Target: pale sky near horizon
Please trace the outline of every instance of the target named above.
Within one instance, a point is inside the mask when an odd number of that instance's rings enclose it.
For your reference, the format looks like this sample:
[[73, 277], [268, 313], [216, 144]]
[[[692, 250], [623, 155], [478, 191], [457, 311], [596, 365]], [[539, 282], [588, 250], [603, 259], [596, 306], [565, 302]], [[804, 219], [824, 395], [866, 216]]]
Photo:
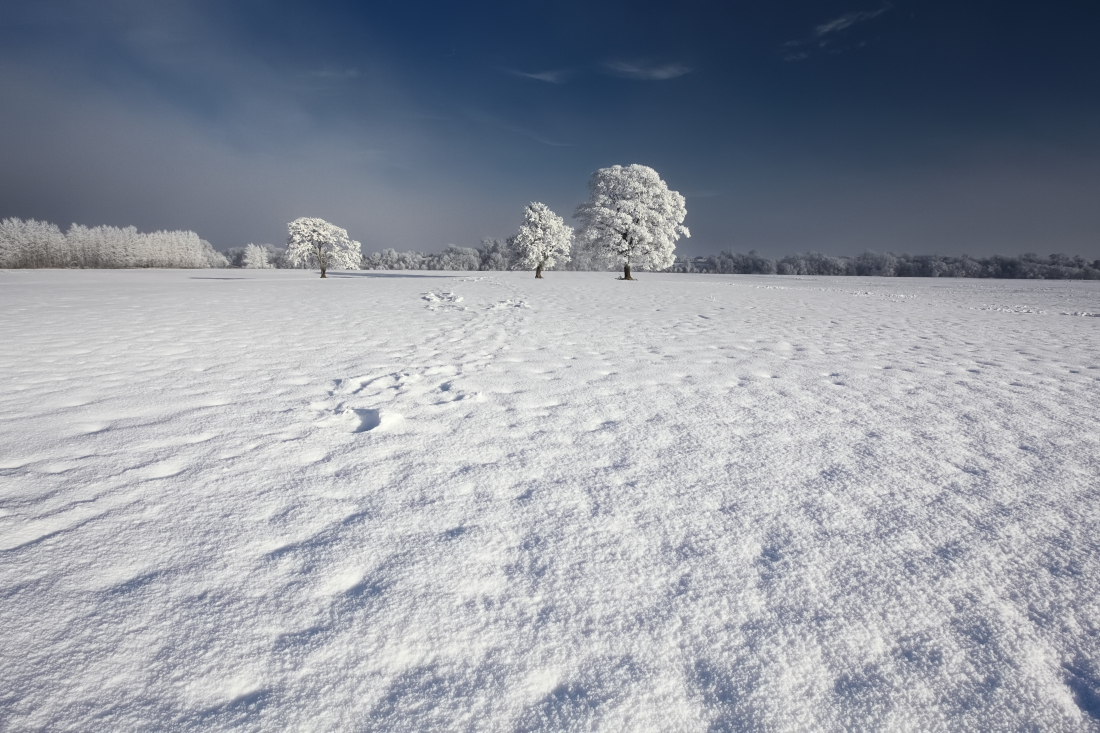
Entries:
[[756, 249], [769, 257], [809, 250], [851, 255], [864, 250], [973, 255], [1065, 252], [1100, 259], [1100, 5], [1093, 3], [858, 1], [444, 3], [137, 0], [0, 0], [0, 217], [195, 231], [219, 248], [286, 241], [286, 221], [317, 215], [346, 228], [367, 253], [387, 247], [432, 251], [514, 233], [527, 201], [543, 201], [569, 221], [594, 169], [615, 164], [646, 163], [687, 198], [691, 237], [677, 251], [689, 255]]

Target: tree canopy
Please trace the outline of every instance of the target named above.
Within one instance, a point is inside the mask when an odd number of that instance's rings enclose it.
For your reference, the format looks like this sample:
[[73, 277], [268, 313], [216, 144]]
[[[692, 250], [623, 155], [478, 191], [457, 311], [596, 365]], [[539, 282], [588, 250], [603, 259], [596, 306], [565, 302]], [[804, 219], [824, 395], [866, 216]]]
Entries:
[[346, 230], [319, 218], [302, 217], [288, 224], [289, 235], [288, 239], [287, 258], [292, 266], [304, 265], [320, 267], [321, 277], [325, 278], [327, 269], [358, 269], [362, 258], [359, 242], [349, 238]]
[[617, 165], [596, 170], [589, 183], [591, 199], [577, 208], [574, 216], [583, 223], [579, 238], [587, 244], [599, 248], [622, 263], [624, 268], [624, 279], [631, 280], [631, 266], [654, 270], [666, 269], [674, 263], [675, 242], [681, 236], [690, 237], [690, 232], [682, 223], [686, 215], [685, 197], [675, 191], [671, 191], [655, 170], [644, 165], [634, 164], [626, 167]]
[[573, 228], [565, 225], [563, 219], [541, 202], [531, 202], [525, 208], [524, 217], [518, 232], [511, 242], [517, 257], [517, 266], [522, 269], [535, 269], [537, 278], [541, 278], [543, 269], [554, 265], [559, 261], [568, 261], [573, 235]]

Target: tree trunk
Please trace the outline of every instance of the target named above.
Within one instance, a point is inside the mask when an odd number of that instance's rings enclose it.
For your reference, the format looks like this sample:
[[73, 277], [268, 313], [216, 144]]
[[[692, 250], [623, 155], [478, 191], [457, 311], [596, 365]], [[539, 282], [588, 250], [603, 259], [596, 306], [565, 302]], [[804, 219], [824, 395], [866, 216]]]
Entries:
[[320, 277], [322, 278], [326, 278], [326, 269], [322, 266], [321, 270], [321, 274]]
[[543, 267], [542, 263], [538, 263], [536, 270], [536, 274], [535, 277], [538, 279], [542, 279], [542, 273]]
[[624, 275], [623, 280], [634, 280], [631, 276], [631, 270], [629, 262], [624, 263]]

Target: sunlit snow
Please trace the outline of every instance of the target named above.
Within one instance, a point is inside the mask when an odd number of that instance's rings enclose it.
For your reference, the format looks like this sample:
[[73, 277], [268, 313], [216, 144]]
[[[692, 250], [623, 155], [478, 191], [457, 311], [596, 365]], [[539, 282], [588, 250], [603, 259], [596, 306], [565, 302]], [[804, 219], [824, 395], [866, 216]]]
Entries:
[[1096, 730], [1100, 723], [1100, 327], [1100, 283], [1087, 282], [806, 278], [640, 274], [633, 284], [604, 273], [428, 273], [209, 271], [12, 271], [0, 273], [0, 724], [4, 730], [575, 730]]

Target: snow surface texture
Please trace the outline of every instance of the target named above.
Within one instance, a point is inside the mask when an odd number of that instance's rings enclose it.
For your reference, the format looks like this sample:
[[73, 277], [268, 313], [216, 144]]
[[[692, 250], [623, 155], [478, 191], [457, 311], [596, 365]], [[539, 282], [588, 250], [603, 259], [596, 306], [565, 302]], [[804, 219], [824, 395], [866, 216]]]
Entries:
[[397, 273], [243, 271], [23, 271], [0, 273], [0, 682], [0, 730], [25, 730], [806, 730], [1100, 730], [1100, 320], [1067, 315], [1100, 313], [1098, 283], [641, 275], [638, 283], [617, 282], [612, 273], [495, 273], [490, 276]]

